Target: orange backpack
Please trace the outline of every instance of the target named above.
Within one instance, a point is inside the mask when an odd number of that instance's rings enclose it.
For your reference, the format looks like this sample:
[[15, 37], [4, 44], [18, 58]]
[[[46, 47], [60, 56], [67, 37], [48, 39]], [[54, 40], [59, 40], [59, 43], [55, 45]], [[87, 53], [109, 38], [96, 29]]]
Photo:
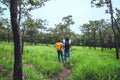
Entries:
[[56, 44], [56, 48], [58, 51], [62, 50], [62, 43], [61, 42], [57, 42]]

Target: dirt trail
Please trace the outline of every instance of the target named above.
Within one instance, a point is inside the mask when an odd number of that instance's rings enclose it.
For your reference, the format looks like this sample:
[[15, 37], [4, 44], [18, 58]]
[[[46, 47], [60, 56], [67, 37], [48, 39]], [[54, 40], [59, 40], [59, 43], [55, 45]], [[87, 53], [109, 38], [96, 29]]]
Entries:
[[69, 69], [65, 67], [58, 73], [58, 74], [54, 76], [51, 80], [67, 80], [67, 79], [71, 73], [71, 69]]

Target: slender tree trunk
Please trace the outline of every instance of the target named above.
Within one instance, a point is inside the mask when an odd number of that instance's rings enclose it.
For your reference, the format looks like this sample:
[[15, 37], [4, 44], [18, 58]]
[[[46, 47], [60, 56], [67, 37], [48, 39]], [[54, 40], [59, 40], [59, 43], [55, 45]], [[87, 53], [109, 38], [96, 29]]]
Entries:
[[8, 38], [8, 44], [10, 41], [10, 37], [9, 26], [8, 27], [8, 36], [7, 34]]
[[103, 40], [102, 33], [103, 32], [99, 31], [100, 39], [101, 50], [103, 53]]
[[109, 36], [108, 45], [111, 51], [112, 47], [112, 38], [110, 34]]
[[91, 36], [89, 30], [88, 32], [88, 37], [89, 41], [88, 44], [90, 50], [91, 48]]
[[95, 51], [96, 49], [96, 36], [95, 29], [93, 33], [94, 33], [94, 43], [93, 41], [94, 45], [93, 43]]
[[21, 20], [21, 13], [22, 15], [21, 10], [22, 12], [21, 5], [21, 0], [19, 0], [19, 6], [18, 4], [19, 10], [18, 21], [19, 26], [20, 26]]
[[90, 42], [91, 39], [89, 37], [89, 43], [88, 41], [89, 49], [91, 49], [91, 40]]
[[17, 22], [17, 0], [10, 0], [10, 12], [11, 18], [12, 28], [14, 40], [14, 67], [13, 80], [22, 80], [22, 55], [21, 48], [22, 50], [21, 46], [21, 42], [20, 29]]
[[120, 35], [120, 30], [118, 24], [119, 24], [117, 20], [113, 17], [113, 18], [115, 21], [117, 29]]
[[22, 36], [22, 55], [24, 52], [24, 36]]
[[116, 58], [119, 59], [119, 48], [118, 44], [117, 37], [113, 23], [113, 13], [111, 0], [110, 1], [110, 9], [111, 19], [112, 27], [114, 35], [115, 44], [116, 50]]
[[[21, 26], [21, 20], [22, 8], [21, 9], [22, 2], [23, 1], [19, 0], [18, 9], [19, 9], [18, 20], [18, 25]], [[21, 38], [22, 38], [22, 55], [24, 51], [23, 52], [24, 46], [24, 30]]]
[[25, 39], [24, 41], [25, 29], [25, 24], [23, 25], [23, 29], [22, 40], [22, 55], [24, 52], [24, 43]]

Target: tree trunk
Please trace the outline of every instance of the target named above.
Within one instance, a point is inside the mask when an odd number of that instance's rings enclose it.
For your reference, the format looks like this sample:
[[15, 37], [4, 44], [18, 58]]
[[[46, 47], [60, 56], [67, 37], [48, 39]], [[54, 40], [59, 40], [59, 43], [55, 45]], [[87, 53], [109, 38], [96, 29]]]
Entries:
[[118, 24], [120, 24], [120, 23], [119, 23], [118, 22], [114, 17], [112, 18], [116, 21], [114, 22], [116, 26], [119, 33], [120, 35], [120, 31], [119, 26]]
[[25, 31], [25, 25], [24, 23], [23, 28], [22, 39], [22, 54], [24, 54], [24, 43], [25, 39], [24, 41]]
[[101, 50], [103, 53], [103, 40], [102, 33], [103, 32], [99, 31], [100, 39]]
[[111, 51], [112, 47], [112, 37], [113, 36], [109, 35], [108, 46], [110, 49]]
[[87, 45], [89, 46], [89, 49], [91, 49], [91, 36], [89, 30], [88, 33], [88, 37], [89, 41]]
[[10, 36], [9, 25], [8, 27], [8, 34], [7, 36], [8, 40], [8, 44], [10, 41]]
[[117, 37], [113, 23], [113, 13], [111, 0], [110, 1], [110, 13], [111, 11], [110, 15], [111, 13], [111, 18], [112, 28], [114, 35], [115, 44], [116, 50], [116, 58], [119, 59], [119, 49]]
[[22, 80], [22, 55], [21, 48], [22, 50], [21, 46], [21, 42], [20, 29], [17, 22], [17, 0], [10, 0], [10, 9], [11, 21], [13, 34], [14, 40], [14, 67], [13, 80]]
[[94, 40], [93, 44], [95, 51], [96, 49], [96, 34], [95, 29], [93, 33], [94, 33]]

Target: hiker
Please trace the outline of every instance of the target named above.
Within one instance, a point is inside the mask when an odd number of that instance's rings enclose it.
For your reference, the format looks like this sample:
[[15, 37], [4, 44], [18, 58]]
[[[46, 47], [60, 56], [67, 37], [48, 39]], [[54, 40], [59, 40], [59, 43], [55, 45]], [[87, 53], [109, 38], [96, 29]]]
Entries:
[[57, 49], [58, 57], [58, 61], [61, 62], [60, 57], [60, 55], [63, 63], [63, 54], [62, 50], [64, 46], [62, 42], [59, 40], [58, 41], [55, 45], [56, 51]]
[[64, 40], [64, 35], [62, 36], [63, 38], [64, 50], [64, 59], [65, 61], [67, 56], [70, 60], [70, 51], [71, 43], [72, 35], [70, 39], [68, 37], [65, 39]]

